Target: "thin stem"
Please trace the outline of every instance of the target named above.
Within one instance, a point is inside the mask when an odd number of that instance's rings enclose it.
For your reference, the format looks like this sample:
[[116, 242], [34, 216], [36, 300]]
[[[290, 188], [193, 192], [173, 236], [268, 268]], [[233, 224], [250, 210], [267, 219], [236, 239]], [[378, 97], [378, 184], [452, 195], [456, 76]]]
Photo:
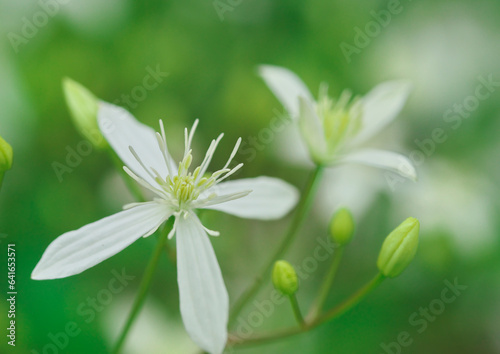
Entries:
[[305, 322], [300, 309], [297, 299], [296, 294], [289, 296], [290, 301], [294, 315], [297, 321], [301, 327], [304, 327], [305, 326]]
[[0, 189], [1, 189], [5, 173], [4, 171], [0, 171]]
[[327, 312], [323, 315], [317, 318], [314, 322], [315, 326], [317, 326], [323, 323], [333, 319], [339, 317], [359, 303], [362, 300], [379, 285], [386, 278], [379, 272], [373, 279], [364, 286], [357, 291], [341, 304]]
[[318, 294], [318, 296], [313, 304], [307, 318], [316, 318], [320, 313], [329, 294], [337, 272], [340, 263], [344, 252], [344, 246], [339, 246], [330, 265], [328, 272]]
[[361, 301], [368, 294], [376, 288], [385, 278], [382, 274], [379, 273], [369, 282], [353, 294], [346, 300], [323, 315], [315, 318], [310, 321], [306, 321], [304, 327], [295, 327], [273, 331], [268, 333], [254, 336], [244, 339], [233, 337], [229, 338], [228, 345], [234, 346], [259, 344], [280, 339], [309, 331], [326, 322], [332, 320], [341, 316]]
[[229, 319], [229, 327], [234, 324], [240, 313], [245, 306], [256, 294], [259, 290], [265, 278], [271, 271], [276, 260], [281, 258], [288, 249], [298, 233], [312, 204], [315, 195], [321, 178], [324, 167], [322, 165], [318, 165], [312, 173], [306, 186], [302, 194], [296, 210], [294, 218], [281, 244], [267, 263], [260, 275], [260, 276], [255, 279], [253, 284], [246, 290], [236, 302], [233, 307]]
[[168, 221], [161, 233], [151, 258], [147, 266], [140, 284], [138, 292], [133, 304], [132, 309], [122, 330], [121, 333], [112, 353], [117, 354], [119, 353], [126, 339], [130, 329], [139, 312], [141, 309], [148, 292], [155, 270], [157, 266], [166, 241], [168, 234], [172, 227], [172, 222]]

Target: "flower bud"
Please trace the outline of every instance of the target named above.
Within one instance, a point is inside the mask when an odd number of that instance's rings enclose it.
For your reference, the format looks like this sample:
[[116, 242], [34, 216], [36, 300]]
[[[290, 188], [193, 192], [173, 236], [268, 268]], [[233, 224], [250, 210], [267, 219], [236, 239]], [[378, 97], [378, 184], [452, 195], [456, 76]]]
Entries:
[[348, 244], [351, 240], [354, 233], [355, 224], [351, 212], [345, 208], [341, 208], [334, 214], [331, 220], [329, 228], [330, 235], [333, 241], [341, 246]]
[[294, 295], [298, 288], [298, 280], [297, 275], [292, 265], [288, 262], [283, 260], [278, 260], [274, 265], [272, 276], [272, 281], [275, 288], [279, 291], [285, 295], [289, 296]]
[[399, 275], [409, 264], [415, 256], [418, 244], [419, 229], [420, 225], [418, 220], [412, 217], [409, 217], [387, 236], [383, 244], [378, 258], [377, 265], [378, 269], [384, 276], [393, 278]]
[[13, 151], [11, 146], [1, 137], [0, 138], [0, 173], [1, 173], [10, 169], [12, 165], [13, 157]]
[[98, 100], [90, 91], [80, 84], [68, 78], [63, 78], [63, 89], [67, 104], [69, 108], [70, 114], [75, 125], [81, 134], [96, 146], [102, 148], [106, 146], [106, 142], [101, 133], [97, 124]]

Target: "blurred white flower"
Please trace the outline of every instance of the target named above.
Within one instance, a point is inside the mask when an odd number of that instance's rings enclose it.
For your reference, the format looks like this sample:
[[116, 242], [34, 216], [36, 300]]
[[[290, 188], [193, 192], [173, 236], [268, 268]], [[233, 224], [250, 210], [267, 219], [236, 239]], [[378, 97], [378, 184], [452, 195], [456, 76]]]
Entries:
[[[195, 353], [197, 347], [188, 336], [182, 326], [181, 322], [169, 316], [168, 312], [157, 301], [154, 297], [149, 296], [144, 305], [134, 324], [134, 330], [130, 332], [122, 351], [125, 354], [148, 353], [179, 354], [177, 353]], [[110, 346], [114, 344], [114, 340], [120, 335], [119, 331], [123, 326], [127, 320], [127, 316], [133, 304], [133, 297], [131, 296], [126, 298], [121, 296], [114, 299], [100, 318], [104, 333]]]
[[422, 167], [418, 184], [403, 183], [398, 184], [394, 198], [395, 209], [393, 213], [395, 220], [407, 215], [413, 215], [422, 222], [421, 236], [425, 237], [433, 231], [446, 230], [461, 256], [470, 257], [479, 255], [488, 250], [497, 242], [494, 229], [495, 211], [494, 199], [497, 194], [493, 185], [484, 177], [460, 167], [453, 166], [450, 161], [442, 160], [427, 161]]
[[[493, 73], [498, 78], [498, 58], [500, 54], [500, 46], [490, 44], [500, 42], [500, 36], [497, 26], [496, 12], [492, 4], [486, 4], [481, 10], [468, 3], [456, 3], [440, 12], [440, 16], [429, 16], [433, 5], [420, 3], [407, 14], [412, 21], [402, 21], [388, 27], [386, 33], [373, 42], [373, 49], [365, 51], [361, 71], [374, 80], [381, 80], [387, 77], [406, 77], [415, 85], [415, 91], [412, 95], [412, 105], [418, 107], [419, 115], [414, 117], [420, 125], [440, 119], [445, 106], [474, 93], [478, 76]], [[426, 23], [416, 30], [414, 23]], [[372, 70], [373, 66], [381, 69]]]
[[316, 102], [305, 84], [292, 72], [287, 69], [279, 67], [264, 65], [259, 68], [259, 73], [270, 88], [286, 109], [292, 120], [297, 121], [302, 139], [307, 147], [310, 157], [315, 163], [330, 166], [343, 163], [357, 163], [381, 168], [395, 172], [412, 180], [416, 180], [416, 171], [409, 159], [402, 155], [389, 151], [369, 148], [361, 149], [360, 145], [380, 131], [398, 115], [407, 99], [410, 89], [410, 84], [397, 81], [382, 83], [376, 87], [364, 97], [352, 99], [352, 94], [346, 89], [336, 101], [327, 95], [327, 86], [323, 83], [320, 88], [319, 98]]
[[62, 15], [66, 18], [68, 23], [71, 27], [82, 35], [94, 37], [102, 39], [104, 37], [112, 37], [119, 30], [126, 26], [127, 21], [132, 11], [132, 5], [130, 0], [112, 0], [108, 1], [88, 0], [84, 2], [76, 1], [68, 1], [60, 6]]
[[242, 164], [228, 168], [239, 147], [241, 138], [237, 143], [224, 167], [219, 171], [206, 175], [207, 170], [222, 135], [212, 142], [201, 165], [190, 172], [192, 160], [191, 145], [198, 120], [190, 131], [185, 130], [185, 149], [183, 159], [177, 166], [168, 152], [165, 131], [160, 120], [161, 134], [140, 123], [127, 110], [101, 101], [98, 112], [98, 122], [103, 135], [125, 164], [124, 170], [141, 185], [157, 195], [153, 201], [128, 204], [123, 211], [60, 236], [50, 244], [32, 273], [32, 279], [50, 279], [61, 278], [77, 274], [101, 262], [117, 253], [141, 237], [147, 237], [153, 233], [171, 216], [175, 216], [175, 222], [169, 238], [176, 234], [178, 279], [181, 314], [187, 331], [195, 343], [210, 353], [222, 353], [226, 343], [229, 306], [228, 295], [215, 254], [207, 235], [218, 236], [218, 232], [210, 230], [202, 225], [195, 212], [197, 208], [218, 210], [241, 217], [260, 219], [277, 219], [288, 213], [298, 200], [298, 192], [294, 187], [281, 180], [268, 177], [261, 177], [221, 182], [241, 168]]

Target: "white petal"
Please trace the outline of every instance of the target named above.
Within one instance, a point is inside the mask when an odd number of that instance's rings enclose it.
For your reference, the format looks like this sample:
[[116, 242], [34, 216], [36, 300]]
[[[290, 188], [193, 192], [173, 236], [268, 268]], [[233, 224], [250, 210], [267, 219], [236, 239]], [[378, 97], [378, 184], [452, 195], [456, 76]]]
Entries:
[[[148, 169], [153, 168], [164, 178], [168, 175], [168, 169], [158, 143], [154, 130], [138, 121], [126, 110], [120, 107], [104, 102], [99, 102], [98, 121], [100, 130], [113, 149], [118, 155], [126, 166], [127, 166], [137, 175], [141, 177], [153, 186], [158, 186], [155, 180], [142, 167], [130, 151], [131, 146]], [[172, 163], [170, 167], [176, 170]]]
[[235, 180], [221, 183], [208, 191], [223, 195], [241, 192], [247, 190], [253, 190], [250, 194], [242, 198], [206, 207], [208, 209], [212, 209], [221, 211], [244, 218], [269, 220], [284, 217], [296, 204], [300, 195], [296, 188], [280, 179], [262, 176], [261, 177]]
[[326, 151], [326, 141], [323, 126], [311, 103], [302, 97], [299, 100], [299, 107], [300, 111], [299, 120], [299, 125], [303, 136], [311, 150], [314, 157], [322, 159], [325, 155]]
[[202, 348], [212, 354], [219, 354], [223, 352], [227, 339], [227, 326], [229, 310], [229, 301], [227, 292], [215, 254], [209, 239], [198, 218], [190, 212], [185, 219], [182, 215], [177, 218], [177, 229], [176, 234], [178, 281], [180, 296], [180, 309], [185, 327], [192, 340]]
[[362, 122], [362, 126], [361, 130], [355, 138], [354, 143], [361, 143], [378, 132], [394, 119], [402, 109], [406, 101], [411, 90], [411, 84], [403, 81], [392, 81], [380, 84], [370, 91], [367, 95], [362, 98], [362, 107], [363, 111]]
[[268, 86], [285, 108], [292, 118], [298, 117], [299, 113], [299, 105], [298, 98], [302, 97], [314, 103], [314, 99], [307, 87], [298, 76], [289, 70], [281, 67], [266, 65], [261, 65], [258, 70], [260, 75], [264, 80]]
[[376, 197], [384, 188], [388, 189], [389, 186], [383, 177], [380, 176], [380, 172], [372, 168], [357, 164], [346, 164], [333, 169], [325, 169], [319, 189], [316, 205], [316, 212], [325, 223], [329, 221], [335, 211], [342, 207], [347, 207], [352, 213], [356, 220], [361, 219], [370, 208]]
[[414, 181], [417, 179], [417, 174], [414, 166], [410, 160], [403, 155], [390, 151], [371, 149], [364, 149], [349, 154], [337, 162], [342, 163], [357, 163], [382, 168], [399, 174]]
[[276, 138], [277, 140], [276, 147], [272, 146], [273, 151], [278, 158], [285, 160], [294, 166], [310, 169], [314, 168], [315, 166], [311, 159], [306, 143], [301, 134], [300, 129], [297, 124], [291, 124], [283, 129], [283, 131], [276, 132]]
[[80, 273], [112, 256], [125, 248], [144, 235], [158, 228], [171, 214], [165, 205], [156, 203], [146, 203], [107, 217], [76, 230], [65, 233], [53, 241], [48, 247], [33, 271], [31, 277], [36, 280], [61, 278]]

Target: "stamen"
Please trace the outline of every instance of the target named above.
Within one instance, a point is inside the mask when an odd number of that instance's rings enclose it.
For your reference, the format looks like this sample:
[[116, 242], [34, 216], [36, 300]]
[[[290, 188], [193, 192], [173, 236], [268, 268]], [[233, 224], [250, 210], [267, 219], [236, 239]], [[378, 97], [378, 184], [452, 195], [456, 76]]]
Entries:
[[163, 122], [160, 118], [159, 123], [160, 123], [160, 127], [163, 139], [165, 143], [166, 146], [166, 136]]
[[200, 172], [195, 182], [197, 183], [200, 178], [204, 175], [210, 163], [214, 153], [218, 145], [224, 134], [222, 133], [221, 133], [216, 140], [213, 140], [209, 148], [201, 165], [200, 166]]
[[220, 232], [213, 230], [209, 229], [202, 225], [203, 229], [211, 236], [220, 236]]
[[229, 158], [229, 159], [223, 168], [223, 169], [227, 168], [236, 154], [238, 150], [242, 140], [241, 137], [237, 140], [235, 147], [234, 147], [232, 152]]
[[203, 225], [199, 219], [200, 218], [196, 218], [198, 217], [194, 218], [197, 223], [206, 231], [208, 235], [213, 236], [220, 236], [220, 232], [213, 230], [209, 229]]
[[162, 190], [158, 189], [143, 179], [138, 176], [133, 172], [126, 166], [122, 167], [126, 173], [132, 178], [137, 181], [140, 185], [156, 194], [161, 197], [165, 199], [166, 198], [168, 198], [168, 194]]
[[222, 169], [213, 173], [210, 178], [216, 179], [221, 175], [223, 174], [231, 171], [231, 169], [225, 168], [223, 169]]
[[167, 239], [171, 239], [174, 235], [177, 227], [177, 218], [176, 216], [174, 223], [174, 224], [171, 231], [169, 233], [167, 237], [169, 238]]
[[225, 175], [216, 181], [216, 183], [218, 183], [227, 178], [233, 174], [241, 168], [241, 167], [245, 164], [241, 163], [235, 167]]
[[157, 183], [161, 185], [165, 184], [165, 180], [162, 177], [157, 170], [152, 167], [150, 167], [152, 171], [155, 175], [155, 181], [157, 181]]
[[193, 178], [196, 180], [201, 169], [200, 170], [200, 166], [196, 167], [196, 168], [193, 173]]
[[147, 172], [150, 177], [154, 180], [155, 179], [153, 175], [151, 173], [146, 167], [140, 158], [137, 154], [132, 146], [129, 146], [129, 150], [130, 150], [134, 157], [145, 171], [146, 172]]
[[168, 156], [168, 152], [166, 144], [166, 141], [163, 140], [161, 136], [157, 131], [155, 134], [158, 144], [159, 144], [160, 150], [164, 159], [165, 165], [166, 163], [168, 175], [172, 175], [172, 173], [170, 169], [170, 157]]
[[209, 206], [218, 204], [237, 199], [241, 198], [246, 196], [252, 192], [252, 190], [248, 190], [240, 192], [224, 195], [222, 195], [210, 198], [211, 197], [201, 200], [197, 201], [192, 205], [196, 208], [204, 208]]
[[188, 139], [189, 141], [188, 135], [188, 131], [186, 127], [184, 130], [185, 145], [184, 154], [184, 158], [187, 154], [188, 148]]
[[346, 110], [345, 109], [352, 95], [351, 91], [346, 89], [341, 94], [335, 106], [335, 110], [338, 111]]
[[191, 149], [192, 140], [197, 127], [199, 122], [199, 119], [196, 119], [194, 122], [189, 135], [188, 144], [188, 149]]

